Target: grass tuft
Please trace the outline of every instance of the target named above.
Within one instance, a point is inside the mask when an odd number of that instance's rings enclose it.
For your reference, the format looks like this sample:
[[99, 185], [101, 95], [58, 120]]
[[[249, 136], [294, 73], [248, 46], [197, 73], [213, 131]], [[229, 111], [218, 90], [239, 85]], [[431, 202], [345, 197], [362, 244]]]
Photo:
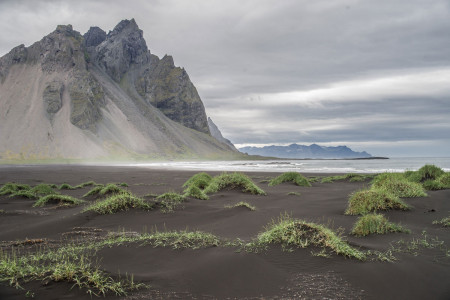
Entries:
[[375, 212], [381, 210], [388, 210], [393, 209], [408, 210], [409, 206], [396, 196], [390, 193], [385, 190], [376, 188], [361, 190], [352, 194], [349, 200], [347, 209], [344, 214], [353, 215], [366, 214], [371, 212]]
[[242, 201], [232, 205], [226, 205], [225, 208], [232, 209], [232, 208], [243, 207], [249, 209], [249, 210], [254, 211], [257, 209], [255, 208], [257, 207], [253, 206], [247, 202]]
[[110, 183], [105, 186], [101, 185], [96, 186], [93, 188], [82, 197], [85, 197], [95, 195], [101, 196], [120, 193], [127, 191], [113, 183]]
[[423, 184], [422, 184], [425, 189], [429, 191], [440, 190], [448, 188], [443, 184], [441, 183], [437, 180], [427, 179], [429, 180], [424, 181]]
[[416, 171], [411, 171], [405, 172], [405, 175], [409, 181], [417, 182], [417, 183], [426, 181], [427, 180], [433, 180], [438, 178], [444, 174], [446, 173], [440, 168], [434, 165], [425, 165]]
[[194, 175], [190, 178], [183, 184], [183, 188], [185, 188], [184, 192], [184, 196], [188, 196], [202, 200], [208, 200], [209, 198], [205, 193], [203, 190], [209, 185], [212, 179], [212, 177], [208, 174], [204, 172], [202, 172]]
[[75, 187], [77, 189], [83, 188], [87, 186], [92, 186], [97, 184], [93, 181], [87, 181], [89, 182], [85, 182], [80, 184]]
[[450, 188], [450, 173], [447, 173], [443, 174], [435, 180], [438, 182], [443, 186], [448, 189]]
[[73, 190], [77, 188], [70, 185], [71, 184], [64, 183], [62, 184], [57, 188], [60, 190]]
[[360, 260], [364, 260], [367, 256], [362, 252], [352, 247], [337, 234], [329, 228], [319, 224], [307, 222], [303, 220], [293, 219], [287, 215], [282, 215], [278, 220], [274, 220], [267, 226], [264, 231], [259, 234], [255, 242], [248, 246], [257, 248], [262, 246], [266, 246], [272, 244], [280, 244], [284, 249], [294, 247], [301, 248], [305, 248], [310, 246], [319, 247], [344, 256]]
[[[37, 199], [42, 196], [48, 195], [59, 194], [58, 192], [54, 191], [51, 185], [45, 184], [39, 184], [39, 185], [32, 187], [32, 188], [26, 185], [23, 186], [18, 189], [14, 192], [10, 193], [10, 197], [20, 196], [25, 197], [32, 199]], [[12, 190], [11, 188], [10, 191]]]
[[113, 214], [117, 212], [130, 210], [128, 209], [132, 208], [136, 208], [146, 210], [152, 210], [152, 205], [146, 202], [141, 198], [137, 197], [126, 191], [122, 191], [118, 193], [113, 195], [112, 195], [105, 199], [96, 202], [84, 209], [83, 212], [93, 211], [99, 214]]
[[379, 214], [367, 214], [359, 217], [352, 230], [351, 234], [358, 236], [366, 236], [370, 234], [383, 234], [391, 232], [405, 232], [410, 233], [410, 231], [397, 224], [389, 222], [383, 215]]
[[78, 199], [67, 195], [53, 194], [49, 194], [51, 195], [44, 196], [40, 198], [35, 202], [34, 207], [40, 207], [45, 205], [49, 203], [63, 204], [68, 205], [78, 205], [84, 202], [84, 201]]
[[208, 200], [209, 198], [204, 192], [202, 189], [194, 185], [191, 185], [184, 190], [184, 196], [187, 197], [191, 197], [202, 200]]
[[306, 178], [299, 173], [295, 172], [286, 172], [273, 179], [269, 182], [269, 186], [272, 186], [280, 184], [284, 182], [292, 182], [299, 186], [305, 186], [310, 187], [311, 185], [307, 178]]
[[21, 184], [9, 182], [9, 183], [4, 184], [0, 189], [0, 195], [6, 195], [13, 194], [19, 191], [30, 190], [30, 186], [25, 184]]
[[204, 193], [208, 194], [217, 192], [226, 188], [242, 188], [242, 191], [257, 195], [266, 195], [266, 193], [255, 184], [249, 177], [244, 174], [235, 172], [230, 174], [228, 173], [224, 173], [220, 175], [213, 178], [208, 186], [205, 188]]
[[195, 186], [201, 189], [205, 189], [210, 183], [212, 179], [212, 177], [208, 174], [204, 172], [202, 172], [194, 175], [185, 182], [182, 187], [185, 188], [192, 187], [190, 186]]
[[375, 177], [372, 183], [372, 187], [381, 189], [398, 197], [423, 197], [427, 196], [421, 184], [414, 182], [408, 181], [404, 174], [398, 173], [383, 173]]
[[167, 192], [156, 197], [156, 200], [160, 202], [158, 202], [159, 206], [164, 213], [173, 212], [175, 208], [185, 201], [185, 196], [174, 192]]

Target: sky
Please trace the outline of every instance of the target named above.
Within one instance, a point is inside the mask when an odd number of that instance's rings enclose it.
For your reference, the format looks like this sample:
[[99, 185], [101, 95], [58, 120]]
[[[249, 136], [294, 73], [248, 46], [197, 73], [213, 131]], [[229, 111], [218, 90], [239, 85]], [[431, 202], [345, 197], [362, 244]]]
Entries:
[[144, 37], [151, 52], [161, 57], [167, 54], [172, 55], [176, 65], [185, 68], [201, 97], [207, 112], [225, 136], [238, 146], [287, 145], [293, 143], [308, 145], [314, 143], [326, 146], [346, 145], [357, 151], [366, 151], [376, 156], [400, 157], [450, 156], [450, 0], [314, 0], [231, 0], [227, 1], [205, 0], [127, 0], [81, 0], [73, 1], [51, 0], [0, 0], [0, 57], [21, 43], [29, 46], [54, 30], [58, 24], [72, 24], [74, 29], [83, 34], [92, 26], [98, 26], [107, 32], [123, 19], [134, 18], [144, 33]]

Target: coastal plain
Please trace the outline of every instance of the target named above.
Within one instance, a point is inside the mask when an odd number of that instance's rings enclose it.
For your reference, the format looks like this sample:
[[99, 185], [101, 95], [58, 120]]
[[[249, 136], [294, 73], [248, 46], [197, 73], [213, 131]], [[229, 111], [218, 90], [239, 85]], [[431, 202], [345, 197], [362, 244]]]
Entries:
[[[411, 232], [380, 234], [358, 237], [350, 233], [358, 217], [345, 214], [350, 194], [370, 186], [371, 178], [361, 181], [340, 180], [322, 183], [321, 179], [335, 174], [302, 174], [312, 182], [310, 187], [284, 183], [270, 187], [267, 183], [281, 173], [244, 172], [267, 195], [253, 195], [238, 188], [221, 190], [210, 194], [207, 201], [187, 196], [173, 211], [133, 209], [105, 215], [84, 209], [102, 197], [84, 196], [93, 186], [87, 186], [71, 190], [57, 190], [62, 194], [85, 200], [84, 204], [71, 206], [54, 204], [34, 208], [35, 200], [17, 196], [0, 195], [0, 241], [2, 253], [24, 253], [58, 248], [68, 244], [99, 241], [114, 234], [128, 236], [158, 232], [200, 232], [212, 234], [223, 242], [196, 249], [167, 247], [136, 242], [126, 242], [103, 247], [95, 252], [95, 262], [101, 270], [113, 278], [133, 276], [133, 280], [146, 286], [119, 296], [110, 291], [105, 295], [110, 299], [450, 299], [449, 229], [432, 222], [448, 217], [450, 209], [450, 190], [427, 191], [427, 197], [402, 198], [412, 208], [407, 211], [394, 210], [381, 212], [389, 221], [400, 224]], [[99, 184], [122, 183], [126, 190], [150, 203], [158, 195], [169, 192], [183, 193], [183, 183], [199, 172], [176, 170], [160, 170], [141, 167], [62, 165], [0, 166], [0, 186], [12, 182], [34, 186], [45, 183], [59, 186], [66, 183], [72, 186], [91, 181]], [[370, 255], [364, 260], [323, 252], [317, 247], [282, 247], [274, 243], [257, 251], [249, 251], [241, 245], [252, 242], [273, 221], [278, 220], [282, 215], [323, 225], [339, 233], [350, 246], [366, 253], [384, 253], [383, 260], [380, 255]], [[7, 281], [0, 282], [0, 299], [73, 299], [96, 299], [84, 288], [80, 288], [72, 282], [45, 279], [20, 282], [20, 289], [9, 285]], [[242, 200], [255, 208], [233, 207]], [[208, 172], [214, 177], [222, 172]]]

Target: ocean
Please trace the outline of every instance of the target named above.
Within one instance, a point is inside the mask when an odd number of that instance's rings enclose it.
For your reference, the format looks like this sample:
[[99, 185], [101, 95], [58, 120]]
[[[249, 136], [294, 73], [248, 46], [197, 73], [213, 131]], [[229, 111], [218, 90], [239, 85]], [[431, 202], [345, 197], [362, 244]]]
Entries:
[[213, 171], [234, 171], [257, 172], [286, 172], [291, 171], [307, 173], [371, 173], [394, 172], [403, 172], [409, 170], [416, 170], [426, 164], [433, 164], [441, 168], [446, 171], [450, 171], [450, 157], [440, 158], [411, 158], [406, 158], [375, 159], [367, 160], [274, 160], [252, 161], [206, 161], [164, 162], [133, 164], [131, 165], [135, 166], [159, 169]]

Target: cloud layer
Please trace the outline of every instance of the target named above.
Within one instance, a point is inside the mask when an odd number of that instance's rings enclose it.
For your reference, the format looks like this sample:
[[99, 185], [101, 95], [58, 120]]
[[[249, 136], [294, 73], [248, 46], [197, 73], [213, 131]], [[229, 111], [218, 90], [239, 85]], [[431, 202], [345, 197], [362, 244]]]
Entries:
[[83, 34], [92, 26], [99, 26], [108, 32], [122, 19], [135, 18], [145, 37], [152, 52], [160, 56], [167, 54], [173, 55], [177, 65], [185, 67], [204, 101], [208, 113], [230, 141], [238, 144], [307, 143], [315, 142], [326, 145], [345, 144], [377, 155], [418, 156], [427, 155], [448, 156], [450, 152], [450, 50], [450, 6], [448, 1], [430, 0], [360, 1], [356, 0], [288, 1], [263, 0], [231, 1], [199, 0], [131, 1], [63, 1], [53, 0], [33, 1], [0, 1], [0, 56], [22, 43], [28, 46], [55, 29], [57, 24], [71, 24]]

